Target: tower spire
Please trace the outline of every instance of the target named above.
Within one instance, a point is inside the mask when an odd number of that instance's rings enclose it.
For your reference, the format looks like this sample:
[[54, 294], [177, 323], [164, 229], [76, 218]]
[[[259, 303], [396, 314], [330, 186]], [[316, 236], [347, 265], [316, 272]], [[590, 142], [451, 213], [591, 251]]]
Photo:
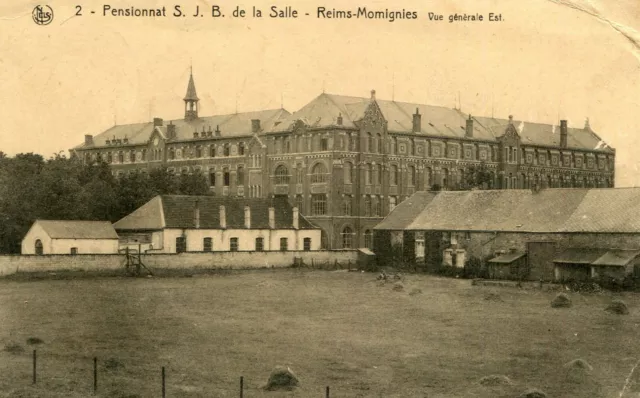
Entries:
[[199, 99], [197, 95], [194, 81], [193, 76], [192, 66], [190, 66], [190, 76], [189, 80], [186, 94], [184, 98], [185, 106], [185, 120], [190, 121], [198, 118], [198, 103]]

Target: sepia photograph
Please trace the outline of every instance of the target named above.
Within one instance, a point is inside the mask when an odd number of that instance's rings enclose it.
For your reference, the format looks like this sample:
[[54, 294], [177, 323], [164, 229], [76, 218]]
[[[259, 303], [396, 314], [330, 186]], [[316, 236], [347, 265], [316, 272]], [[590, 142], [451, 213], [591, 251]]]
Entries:
[[640, 397], [640, 164], [634, 149], [640, 146], [640, 4], [633, 0], [430, 0], [311, 1], [119, 0], [5, 0], [0, 6], [0, 306], [0, 398], [294, 397], [355, 398], [627, 398]]

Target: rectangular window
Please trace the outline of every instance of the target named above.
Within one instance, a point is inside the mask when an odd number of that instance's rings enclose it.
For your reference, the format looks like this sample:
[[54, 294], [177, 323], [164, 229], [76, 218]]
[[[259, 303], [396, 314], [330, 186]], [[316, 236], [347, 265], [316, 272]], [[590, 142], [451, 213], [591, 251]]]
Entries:
[[255, 251], [264, 251], [264, 239], [263, 237], [259, 237], [255, 239]]
[[239, 247], [238, 237], [233, 237], [231, 238], [230, 239], [230, 251], [234, 252], [238, 251]]
[[78, 251], [77, 247], [72, 247], [70, 250], [70, 254], [72, 255], [76, 255], [78, 252]]
[[176, 253], [181, 253], [186, 251], [186, 237], [182, 236], [180, 236], [176, 238]]
[[328, 149], [328, 139], [326, 138], [322, 138], [320, 142], [320, 150], [323, 151], [327, 151]]
[[207, 237], [203, 239], [203, 251], [207, 252], [211, 252], [213, 247], [212, 242], [212, 238], [208, 237]]
[[312, 201], [312, 215], [316, 216], [321, 215], [325, 215], [327, 210], [327, 200], [325, 194], [312, 194], [311, 203]]
[[374, 211], [374, 216], [379, 217], [381, 217], [382, 213], [382, 196], [378, 196], [375, 204]]
[[304, 200], [302, 195], [296, 195], [295, 201], [295, 205], [302, 214], [304, 212], [303, 208]]
[[303, 250], [306, 251], [310, 251], [311, 249], [311, 238], [304, 238], [303, 243]]
[[342, 212], [344, 216], [351, 216], [352, 214], [352, 196], [350, 195], [345, 195], [343, 199], [343, 201]]
[[282, 237], [284, 238], [280, 238], [280, 251], [287, 251], [288, 249], [288, 238]]

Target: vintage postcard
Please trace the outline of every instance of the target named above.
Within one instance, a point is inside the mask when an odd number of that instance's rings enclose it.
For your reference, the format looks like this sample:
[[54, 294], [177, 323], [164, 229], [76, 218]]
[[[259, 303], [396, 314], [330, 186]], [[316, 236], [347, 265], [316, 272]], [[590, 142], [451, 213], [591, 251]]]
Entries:
[[640, 295], [640, 161], [634, 150], [640, 146], [640, 2], [633, 0], [372, 0], [368, 1], [202, 0], [4, 0], [0, 5], [0, 225], [0, 397], [486, 397], [584, 397], [627, 398], [640, 396]]

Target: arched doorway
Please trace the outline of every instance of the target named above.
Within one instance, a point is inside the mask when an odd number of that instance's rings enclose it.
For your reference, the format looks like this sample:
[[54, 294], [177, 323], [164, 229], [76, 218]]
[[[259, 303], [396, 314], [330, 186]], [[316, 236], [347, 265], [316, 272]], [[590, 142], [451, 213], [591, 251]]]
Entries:
[[38, 255], [43, 255], [43, 245], [41, 240], [39, 239], [38, 238], [35, 242], [35, 254]]

